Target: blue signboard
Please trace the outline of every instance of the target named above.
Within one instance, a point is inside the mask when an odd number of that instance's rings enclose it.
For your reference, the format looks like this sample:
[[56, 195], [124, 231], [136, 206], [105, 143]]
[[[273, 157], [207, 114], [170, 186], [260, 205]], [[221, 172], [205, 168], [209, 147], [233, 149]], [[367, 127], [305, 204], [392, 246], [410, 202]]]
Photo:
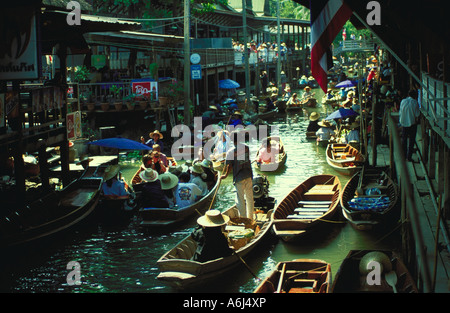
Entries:
[[197, 64], [195, 65], [191, 65], [191, 79], [193, 80], [197, 80], [202, 79], [202, 76], [201, 65]]

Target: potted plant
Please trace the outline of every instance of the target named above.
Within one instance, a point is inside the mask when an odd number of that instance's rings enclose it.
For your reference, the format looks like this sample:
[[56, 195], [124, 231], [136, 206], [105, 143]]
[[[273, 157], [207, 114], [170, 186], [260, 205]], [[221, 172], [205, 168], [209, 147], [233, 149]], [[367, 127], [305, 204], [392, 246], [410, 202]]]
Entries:
[[128, 110], [134, 110], [135, 108], [136, 102], [137, 98], [136, 100], [137, 95], [134, 93], [132, 93], [124, 97], [124, 101], [126, 104]]
[[123, 103], [121, 99], [119, 99], [123, 88], [116, 85], [112, 85], [109, 90], [110, 90], [112, 96], [111, 101], [114, 102], [115, 109], [118, 111], [121, 111], [122, 109]]
[[175, 80], [168, 85], [161, 89], [158, 94], [158, 99], [161, 107], [162, 106], [166, 106], [181, 101], [183, 98], [184, 91], [183, 82]]

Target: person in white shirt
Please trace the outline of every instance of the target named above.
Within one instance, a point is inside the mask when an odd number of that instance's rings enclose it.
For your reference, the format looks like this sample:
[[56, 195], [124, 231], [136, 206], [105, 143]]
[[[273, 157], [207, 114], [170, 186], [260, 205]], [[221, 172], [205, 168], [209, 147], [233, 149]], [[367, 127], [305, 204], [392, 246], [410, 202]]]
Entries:
[[183, 208], [188, 206], [196, 202], [199, 195], [200, 197], [202, 192], [197, 185], [193, 183], [189, 183], [190, 177], [189, 173], [184, 172], [179, 175], [179, 182], [177, 188], [175, 192], [175, 198], [176, 204], [180, 207], [178, 208]]
[[420, 113], [419, 105], [417, 100], [418, 96], [416, 90], [412, 90], [408, 93], [408, 97], [402, 100], [400, 104], [399, 115], [399, 121], [402, 128], [402, 144], [405, 156], [408, 161], [412, 161], [412, 155], [414, 150], [415, 136], [416, 138], [418, 120]]

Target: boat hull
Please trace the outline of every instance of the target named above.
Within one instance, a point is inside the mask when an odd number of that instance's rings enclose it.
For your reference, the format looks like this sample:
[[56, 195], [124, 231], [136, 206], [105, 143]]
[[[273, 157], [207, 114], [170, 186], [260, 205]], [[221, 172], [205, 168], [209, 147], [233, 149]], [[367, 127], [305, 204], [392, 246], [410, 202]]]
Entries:
[[351, 176], [360, 171], [365, 161], [365, 157], [355, 148], [348, 144], [343, 144], [333, 143], [328, 145], [326, 151], [326, 159], [328, 164], [337, 172], [343, 175]]

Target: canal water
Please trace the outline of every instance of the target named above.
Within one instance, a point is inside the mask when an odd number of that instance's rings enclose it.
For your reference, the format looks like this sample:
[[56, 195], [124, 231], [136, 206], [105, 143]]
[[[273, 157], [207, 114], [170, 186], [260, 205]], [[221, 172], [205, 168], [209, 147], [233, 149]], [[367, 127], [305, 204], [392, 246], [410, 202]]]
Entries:
[[[158, 270], [156, 262], [163, 254], [191, 232], [196, 223], [195, 217], [170, 232], [147, 232], [139, 228], [134, 220], [115, 226], [100, 224], [83, 227], [49, 244], [25, 259], [20, 260], [3, 268], [0, 274], [0, 292], [45, 292], [78, 293], [114, 292], [123, 293], [171, 293], [176, 291], [157, 280]], [[399, 234], [388, 229], [373, 233], [355, 230], [341, 218], [315, 237], [299, 244], [287, 243], [270, 236], [245, 259], [248, 268], [242, 264], [236, 267], [224, 276], [219, 277], [210, 284], [200, 287], [190, 292], [250, 293], [266, 275], [268, 275], [278, 262], [300, 258], [320, 259], [331, 263], [333, 278], [347, 253], [353, 249], [397, 249], [399, 245]], [[279, 201], [301, 182], [313, 175], [326, 174], [337, 174], [328, 166], [325, 156], [325, 148], [319, 147], [313, 142], [306, 140], [305, 135], [308, 119], [302, 114], [281, 114], [269, 124], [278, 127], [288, 155], [287, 162], [284, 170], [267, 174], [270, 184], [270, 195]], [[234, 203], [234, 188], [231, 175], [221, 183], [214, 206], [222, 211]], [[66, 278], [70, 271], [66, 267], [71, 260], [80, 263], [81, 285], [68, 285]], [[125, 161], [122, 165], [122, 173], [129, 182], [140, 164]], [[254, 139], [250, 144], [253, 156], [259, 144]], [[349, 177], [338, 175], [343, 187]]]

